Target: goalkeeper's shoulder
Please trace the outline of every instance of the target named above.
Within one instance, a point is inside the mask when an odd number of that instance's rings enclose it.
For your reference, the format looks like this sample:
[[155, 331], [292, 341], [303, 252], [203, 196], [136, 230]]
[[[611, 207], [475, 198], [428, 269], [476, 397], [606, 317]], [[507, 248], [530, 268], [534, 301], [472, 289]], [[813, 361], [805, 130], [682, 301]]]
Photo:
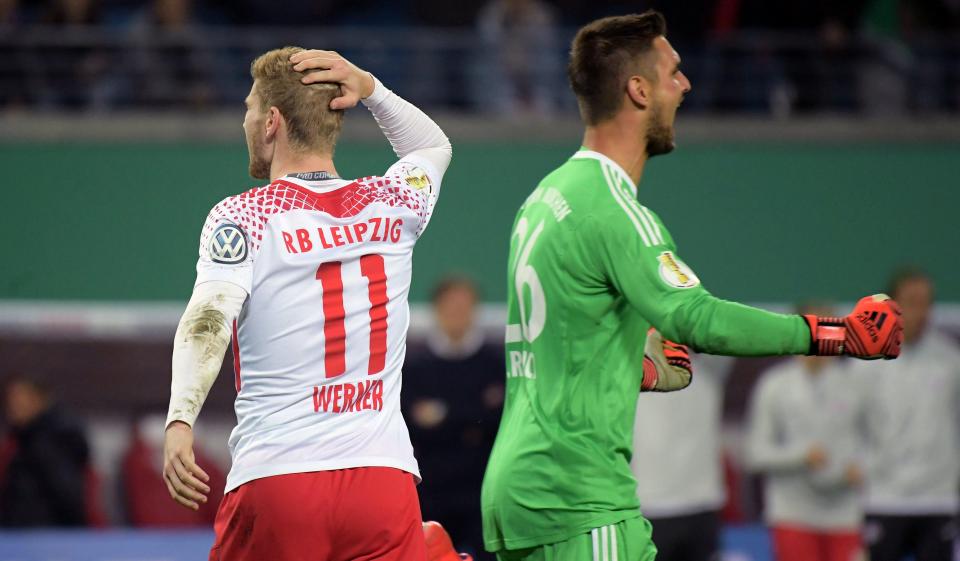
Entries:
[[592, 228], [596, 230], [599, 235], [616, 240], [635, 242], [641, 247], [652, 250], [675, 251], [674, 242], [666, 226], [656, 213], [622, 190], [611, 190], [604, 187], [605, 193], [600, 193], [593, 197], [590, 220]]

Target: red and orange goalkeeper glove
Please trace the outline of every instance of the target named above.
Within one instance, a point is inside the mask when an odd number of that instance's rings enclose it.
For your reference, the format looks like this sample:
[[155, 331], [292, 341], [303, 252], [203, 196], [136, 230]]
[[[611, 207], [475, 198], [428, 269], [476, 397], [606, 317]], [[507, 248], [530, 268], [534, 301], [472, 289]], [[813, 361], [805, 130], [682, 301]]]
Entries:
[[899, 357], [902, 338], [901, 312], [898, 305], [884, 293], [861, 298], [850, 315], [842, 318], [807, 315], [803, 316], [811, 331], [811, 344], [807, 354], [825, 356], [847, 355], [863, 359], [893, 359]]
[[692, 368], [688, 348], [683, 345], [664, 339], [658, 331], [651, 327], [647, 334], [643, 364], [643, 380], [641, 386], [641, 391], [675, 391], [685, 388], [690, 382], [692, 378]]
[[422, 522], [427, 551], [427, 561], [472, 561], [472, 557], [466, 554], [458, 554], [454, 548], [450, 537], [442, 525], [434, 521]]

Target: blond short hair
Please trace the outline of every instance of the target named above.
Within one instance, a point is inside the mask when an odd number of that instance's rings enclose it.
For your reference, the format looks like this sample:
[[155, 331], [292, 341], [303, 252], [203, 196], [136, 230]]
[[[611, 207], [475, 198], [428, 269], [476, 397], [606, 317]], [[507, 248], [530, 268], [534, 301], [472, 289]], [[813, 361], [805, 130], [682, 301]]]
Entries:
[[295, 151], [326, 151], [332, 153], [342, 128], [343, 110], [330, 110], [330, 102], [342, 94], [339, 84], [326, 83], [302, 84], [303, 73], [294, 70], [288, 58], [304, 49], [300, 47], [289, 46], [268, 51], [252, 61], [250, 73], [256, 84], [256, 93], [259, 98], [261, 111], [265, 113], [272, 106], [277, 107], [287, 124], [289, 141]]

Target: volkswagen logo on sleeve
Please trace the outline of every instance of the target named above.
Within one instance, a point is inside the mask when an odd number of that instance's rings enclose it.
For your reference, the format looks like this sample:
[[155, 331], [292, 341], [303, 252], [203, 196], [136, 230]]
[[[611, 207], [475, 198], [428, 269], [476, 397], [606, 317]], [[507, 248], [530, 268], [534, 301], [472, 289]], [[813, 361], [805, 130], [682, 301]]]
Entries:
[[214, 262], [224, 264], [236, 264], [245, 260], [247, 256], [247, 242], [245, 234], [237, 225], [230, 223], [226, 223], [219, 226], [215, 231], [211, 238], [209, 249], [210, 257]]

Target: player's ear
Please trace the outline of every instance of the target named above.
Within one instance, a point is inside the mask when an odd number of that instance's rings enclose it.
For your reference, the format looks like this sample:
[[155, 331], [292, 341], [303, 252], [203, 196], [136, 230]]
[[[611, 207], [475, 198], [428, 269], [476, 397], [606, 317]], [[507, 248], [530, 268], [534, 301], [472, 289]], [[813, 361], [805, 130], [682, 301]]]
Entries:
[[632, 75], [627, 82], [627, 95], [636, 108], [646, 109], [651, 103], [651, 98], [653, 91], [652, 82], [642, 75]]
[[279, 130], [282, 116], [279, 110], [276, 106], [271, 106], [268, 110], [265, 122], [265, 134], [268, 141], [273, 140]]

